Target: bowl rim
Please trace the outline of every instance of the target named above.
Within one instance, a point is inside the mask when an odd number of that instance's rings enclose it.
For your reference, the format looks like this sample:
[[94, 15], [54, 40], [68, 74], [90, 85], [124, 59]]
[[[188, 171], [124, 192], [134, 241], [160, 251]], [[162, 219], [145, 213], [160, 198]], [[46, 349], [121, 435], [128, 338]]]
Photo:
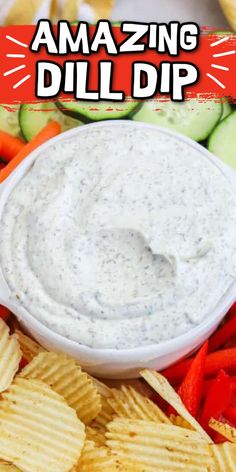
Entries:
[[[25, 308], [16, 301], [11, 299], [11, 291], [5, 279], [0, 262], [0, 303], [8, 307], [24, 324], [29, 326], [29, 332], [31, 328], [50, 343], [60, 345], [66, 349], [73, 349], [83, 355], [94, 358], [98, 361], [103, 360], [105, 355], [111, 361], [140, 361], [140, 357], [147, 360], [160, 355], [167, 355], [185, 347], [192, 339], [193, 345], [196, 340], [202, 336], [215, 325], [218, 325], [225, 314], [236, 299], [236, 279], [221, 298], [217, 304], [205, 318], [202, 322], [188, 331], [176, 337], [172, 338], [153, 344], [124, 349], [104, 348], [93, 348], [82, 344], [58, 333], [44, 324], [36, 318]], [[62, 141], [81, 133], [89, 127], [93, 128], [105, 126], [117, 126], [121, 125], [152, 129], [183, 142], [199, 152], [203, 157], [211, 161], [226, 178], [236, 191], [236, 172], [218, 158], [212, 154], [204, 147], [197, 142], [185, 136], [170, 129], [143, 122], [138, 122], [130, 120], [105, 120], [91, 123], [71, 129], [51, 139], [36, 149], [27, 156], [4, 182], [0, 186], [0, 223], [2, 216], [3, 210], [8, 197], [18, 183], [24, 176], [37, 158], [42, 152], [60, 141]]]

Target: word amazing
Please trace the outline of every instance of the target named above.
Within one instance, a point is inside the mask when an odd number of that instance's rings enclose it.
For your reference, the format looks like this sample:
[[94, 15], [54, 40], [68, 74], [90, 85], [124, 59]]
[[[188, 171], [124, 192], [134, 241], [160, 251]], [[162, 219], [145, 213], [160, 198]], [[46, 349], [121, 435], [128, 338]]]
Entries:
[[[50, 98], [55, 97], [62, 91], [66, 93], [72, 93], [77, 100], [106, 100], [121, 101], [125, 99], [125, 95], [123, 91], [112, 90], [114, 69], [114, 57], [123, 54], [131, 53], [140, 54], [144, 53], [147, 49], [154, 50], [159, 54], [166, 53], [173, 58], [170, 62], [164, 61], [157, 66], [153, 63], [142, 61], [132, 62], [132, 70], [131, 97], [137, 99], [151, 98], [158, 93], [165, 94], [170, 94], [173, 101], [184, 101], [184, 88], [197, 82], [199, 74], [197, 67], [192, 63], [175, 61], [173, 57], [178, 56], [181, 51], [191, 52], [197, 48], [200, 33], [199, 28], [195, 23], [187, 23], [171, 22], [167, 24], [148, 24], [129, 22], [124, 22], [120, 25], [120, 29], [126, 36], [122, 43], [118, 43], [114, 37], [111, 25], [109, 21], [102, 20], [98, 22], [92, 35], [89, 31], [89, 25], [85, 22], [79, 22], [77, 26], [72, 28], [68, 21], [59, 21], [57, 29], [53, 29], [49, 20], [40, 20], [38, 24], [35, 34], [30, 46], [31, 51], [37, 53], [44, 47], [49, 55], [65, 56], [69, 54], [80, 54], [84, 56], [84, 60], [64, 61], [63, 66], [59, 66], [55, 61], [37, 61], [36, 94], [38, 98]], [[99, 85], [97, 91], [88, 91], [88, 84], [89, 64], [88, 56], [98, 53], [103, 47], [111, 60], [101, 60], [98, 64]]]

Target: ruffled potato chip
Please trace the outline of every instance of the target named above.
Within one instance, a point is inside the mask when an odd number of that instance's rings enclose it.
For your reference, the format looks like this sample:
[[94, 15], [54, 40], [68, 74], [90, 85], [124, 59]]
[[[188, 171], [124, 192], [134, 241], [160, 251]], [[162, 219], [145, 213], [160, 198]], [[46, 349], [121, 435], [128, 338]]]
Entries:
[[45, 352], [45, 349], [41, 346], [35, 341], [23, 333], [23, 332], [16, 328], [15, 332], [18, 342], [19, 342], [23, 357], [29, 362], [36, 356], [41, 352]]
[[60, 395], [65, 398], [69, 406], [75, 409], [79, 418], [86, 424], [88, 424], [97, 417], [101, 410], [101, 398], [96, 388], [86, 373], [82, 372], [81, 368], [76, 364], [75, 360], [63, 354], [59, 354], [51, 352], [44, 352], [39, 354], [21, 371], [20, 376], [26, 378], [41, 380], [47, 384]]
[[236, 0], [219, 0], [219, 2], [224, 13], [229, 23], [235, 32], [236, 28]]
[[171, 406], [175, 409], [175, 411], [191, 425], [207, 442], [212, 443], [211, 439], [193, 416], [187, 410], [178, 394], [175, 391], [164, 376], [154, 371], [145, 369], [140, 372], [140, 374], [153, 389]]
[[36, 23], [39, 19], [46, 18], [50, 19], [54, 22], [61, 20], [66, 20], [71, 22], [79, 20], [87, 21], [93, 23], [100, 19], [110, 18], [112, 10], [114, 4], [114, 0], [12, 0], [10, 1], [3, 1], [0, 6], [0, 13], [1, 23], [5, 25], [14, 25], [23, 24], [21, 25]]
[[0, 472], [20, 472], [20, 469], [17, 468], [13, 465], [5, 463], [1, 463], [0, 461]]
[[189, 472], [203, 472], [214, 466], [214, 460], [211, 455], [208, 444], [198, 432], [189, 430], [176, 426], [161, 423], [157, 424], [150, 422], [139, 420], [133, 420], [121, 418], [117, 418], [107, 425], [108, 431], [106, 434], [108, 447], [117, 455], [121, 462], [128, 465], [134, 463], [146, 472], [163, 471], [171, 472], [185, 470]]
[[143, 379], [140, 378], [136, 379], [109, 379], [106, 381], [108, 386], [111, 388], [119, 389], [123, 386], [130, 386], [132, 387], [138, 392], [144, 396], [148, 398], [152, 398], [153, 391], [149, 385], [143, 380]]
[[89, 375], [89, 377], [92, 381], [96, 387], [98, 391], [99, 394], [103, 397], [104, 397], [108, 398], [112, 396], [111, 390], [107, 385], [95, 378]]
[[14, 0], [12, 1], [6, 1], [1, 5], [0, 10], [1, 22], [7, 25], [24, 25], [28, 24], [35, 23], [42, 18], [50, 18], [51, 10], [51, 0]]
[[76, 21], [79, 17], [79, 9], [81, 2], [81, 0], [65, 0], [61, 1], [57, 0], [59, 4], [60, 8], [60, 13], [59, 15], [60, 19], [66, 19], [71, 22]]
[[20, 361], [22, 356], [21, 350], [15, 334], [10, 335], [9, 328], [5, 322], [0, 318], [0, 392], [1, 392], [7, 389], [11, 383], [15, 375], [19, 368]]
[[228, 424], [215, 420], [212, 418], [209, 423], [209, 426], [215, 431], [219, 433], [227, 439], [233, 443], [236, 443], [236, 428], [233, 427]]
[[72, 22], [79, 20], [86, 21], [93, 23], [100, 19], [110, 18], [112, 10], [114, 4], [114, 0], [54, 0], [51, 6], [51, 16], [56, 20], [61, 19], [65, 19]]
[[105, 434], [105, 430], [103, 431], [102, 429], [96, 428], [89, 426], [87, 426], [86, 429], [86, 438], [88, 441], [92, 441], [94, 442], [96, 446], [100, 447], [101, 446], [105, 446], [106, 440]]
[[119, 472], [124, 472], [122, 465], [115, 454], [114, 454], [106, 447], [99, 447], [92, 441], [86, 441], [83, 449], [79, 463], [75, 472], [116, 472], [121, 471]]
[[69, 472], [78, 461], [84, 444], [85, 436], [84, 426], [77, 416], [75, 411], [67, 405], [64, 399], [41, 381], [17, 378], [8, 390], [2, 394], [2, 399], [0, 403], [0, 458], [13, 464], [21, 470], [25, 472], [47, 472]]
[[169, 424], [171, 423], [167, 416], [163, 413], [159, 407], [150, 400], [139, 393], [135, 389], [130, 386], [122, 386], [121, 389], [112, 389], [112, 397], [108, 398], [108, 402], [118, 417], [122, 417], [134, 419], [140, 419], [147, 420]]
[[105, 397], [101, 397], [101, 406], [102, 404], [101, 410], [96, 419], [93, 423], [92, 426], [104, 432], [106, 428], [106, 425], [112, 420], [115, 415], [113, 408], [109, 405], [108, 400], [109, 399]]
[[213, 472], [235, 472], [236, 464], [236, 445], [229, 443], [223, 443], [225, 444], [215, 445], [211, 445], [210, 447], [212, 455], [214, 459], [215, 463], [214, 467], [210, 470]]
[[83, 0], [81, 3], [80, 9], [82, 10], [86, 4], [87, 5], [90, 6], [92, 10], [94, 13], [94, 20], [96, 21], [100, 19], [103, 19], [110, 18], [112, 10], [114, 4], [114, 0]]
[[185, 419], [180, 416], [172, 414], [171, 413], [170, 418], [171, 423], [175, 425], [183, 428], [192, 430], [194, 429]]

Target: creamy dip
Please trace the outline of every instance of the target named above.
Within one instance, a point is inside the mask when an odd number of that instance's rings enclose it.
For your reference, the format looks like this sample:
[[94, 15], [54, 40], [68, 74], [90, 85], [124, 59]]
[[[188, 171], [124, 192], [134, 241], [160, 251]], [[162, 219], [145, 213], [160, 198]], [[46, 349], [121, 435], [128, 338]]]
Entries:
[[35, 163], [12, 192], [4, 209], [1, 223], [0, 250], [1, 265], [13, 298], [36, 318], [55, 331], [84, 345], [99, 348], [113, 348], [120, 349], [151, 344], [175, 337], [188, 331], [206, 318], [236, 278], [236, 197], [230, 183], [217, 167], [197, 149], [179, 139], [157, 130], [131, 124], [114, 124], [106, 123], [98, 127], [85, 126], [78, 134], [59, 141], [40, 154]]

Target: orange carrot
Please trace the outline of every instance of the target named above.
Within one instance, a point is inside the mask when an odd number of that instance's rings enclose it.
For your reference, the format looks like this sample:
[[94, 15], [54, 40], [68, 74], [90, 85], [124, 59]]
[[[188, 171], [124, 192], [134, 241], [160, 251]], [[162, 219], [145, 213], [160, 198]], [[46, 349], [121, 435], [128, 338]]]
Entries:
[[47, 125], [28, 143], [21, 149], [19, 153], [7, 164], [4, 169], [0, 170], [0, 183], [4, 181], [15, 169], [23, 160], [26, 157], [34, 150], [39, 146], [60, 133], [61, 131], [61, 127], [59, 123], [55, 121], [52, 121]]
[[12, 159], [24, 148], [25, 144], [22, 140], [7, 133], [8, 132], [0, 131], [0, 154], [3, 159], [7, 162], [8, 162]]

